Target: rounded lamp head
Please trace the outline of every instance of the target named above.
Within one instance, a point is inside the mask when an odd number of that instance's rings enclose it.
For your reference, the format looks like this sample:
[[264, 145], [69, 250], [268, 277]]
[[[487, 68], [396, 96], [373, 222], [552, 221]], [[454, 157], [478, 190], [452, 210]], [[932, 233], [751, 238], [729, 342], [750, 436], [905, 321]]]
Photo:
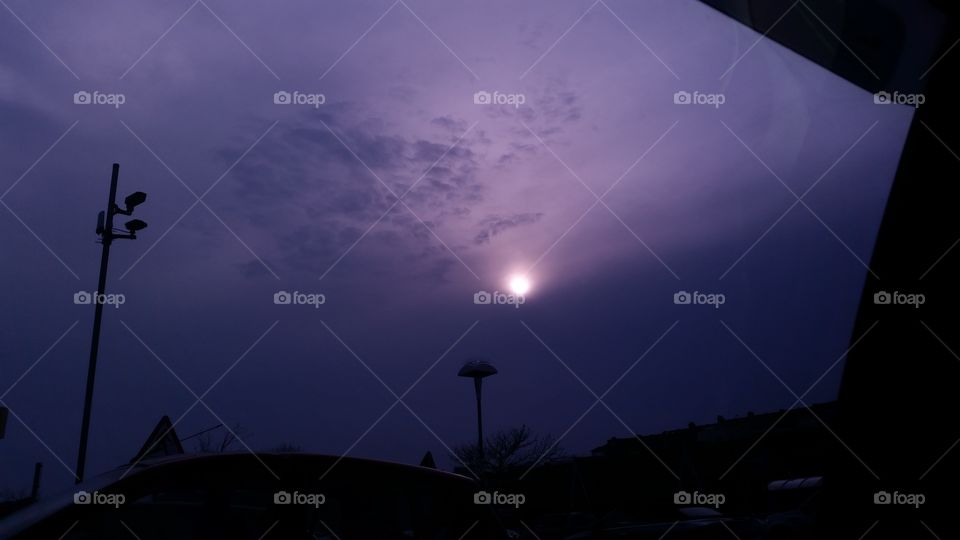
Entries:
[[129, 232], [134, 233], [143, 229], [147, 228], [147, 223], [141, 220], [137, 219], [133, 219], [125, 223], [125, 227]]
[[498, 373], [497, 369], [487, 360], [480, 358], [475, 358], [467, 361], [467, 363], [459, 370], [458, 375], [462, 377], [481, 378], [487, 377]]

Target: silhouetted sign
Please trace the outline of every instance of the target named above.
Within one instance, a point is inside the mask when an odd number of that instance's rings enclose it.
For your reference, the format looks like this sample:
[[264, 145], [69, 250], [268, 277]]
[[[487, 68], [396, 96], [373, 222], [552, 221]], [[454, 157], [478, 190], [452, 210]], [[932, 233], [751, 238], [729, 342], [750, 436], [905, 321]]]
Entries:
[[8, 409], [5, 407], [0, 407], [0, 439], [3, 439], [5, 434], [5, 430], [8, 413]]
[[160, 420], [147, 439], [140, 451], [131, 459], [131, 463], [150, 458], [155, 458], [185, 453], [181, 442], [175, 431], [173, 424], [168, 416], [164, 416]]
[[438, 469], [437, 468], [436, 464], [431, 452], [427, 451], [420, 463], [420, 466], [434, 469]]

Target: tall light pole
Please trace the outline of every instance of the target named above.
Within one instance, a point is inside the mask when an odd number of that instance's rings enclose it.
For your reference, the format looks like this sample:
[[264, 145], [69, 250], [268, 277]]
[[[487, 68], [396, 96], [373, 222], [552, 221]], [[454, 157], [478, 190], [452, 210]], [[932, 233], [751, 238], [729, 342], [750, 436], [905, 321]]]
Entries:
[[136, 218], [125, 223], [126, 234], [120, 234], [113, 228], [113, 219], [116, 214], [131, 216], [134, 208], [146, 201], [146, 194], [138, 191], [126, 197], [124, 210], [116, 205], [116, 195], [118, 182], [119, 164], [113, 163], [111, 181], [106, 211], [99, 212], [96, 231], [102, 245], [102, 251], [98, 286], [92, 298], [95, 309], [92, 339], [86, 384], [86, 388], [76, 472], [76, 482], [80, 483], [84, 477], [84, 473], [90, 421], [102, 316], [105, 293], [110, 246], [114, 239], [135, 239], [137, 231], [146, 228], [147, 224]]
[[478, 440], [478, 454], [481, 461], [484, 457], [484, 444], [482, 422], [481, 391], [482, 387], [482, 379], [498, 373], [497, 369], [485, 359], [476, 358], [468, 360], [466, 364], [459, 370], [458, 376], [473, 378], [476, 396], [477, 414]]

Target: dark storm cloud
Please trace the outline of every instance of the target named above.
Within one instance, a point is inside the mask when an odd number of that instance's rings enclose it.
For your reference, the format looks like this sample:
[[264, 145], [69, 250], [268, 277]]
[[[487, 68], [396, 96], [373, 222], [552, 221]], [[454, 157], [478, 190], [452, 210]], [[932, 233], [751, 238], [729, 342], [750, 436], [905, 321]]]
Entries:
[[489, 243], [493, 237], [503, 232], [514, 228], [520, 226], [533, 224], [539, 221], [544, 215], [541, 211], [534, 213], [525, 213], [508, 216], [489, 216], [480, 221], [479, 225], [482, 229], [474, 238], [474, 243], [479, 244]]
[[[248, 157], [233, 172], [236, 197], [244, 202], [240, 213], [263, 229], [279, 231], [276, 257], [287, 267], [319, 273], [363, 236], [366, 249], [406, 249], [418, 257], [435, 258], [443, 254], [436, 246], [424, 247], [432, 228], [442, 227], [446, 219], [462, 220], [469, 212], [470, 204], [482, 200], [484, 187], [477, 179], [478, 157], [470, 147], [476, 143], [468, 137], [455, 146], [443, 138], [438, 141], [383, 133], [372, 128], [381, 124], [380, 120], [358, 117], [346, 106], [328, 112], [320, 119], [305, 115], [290, 126], [278, 126], [274, 135], [261, 143], [256, 154]], [[462, 127], [465, 122], [448, 118], [434, 123], [450, 129]], [[243, 151], [242, 146], [224, 149], [220, 153], [226, 160]], [[434, 260], [424, 262], [436, 271], [449, 267]], [[396, 199], [407, 193], [403, 200], [413, 213]], [[246, 265], [257, 274], [256, 264]]]
[[432, 119], [431, 123], [439, 126], [450, 132], [458, 134], [465, 132], [467, 130], [468, 126], [467, 122], [463, 120], [456, 120], [449, 116], [443, 116]]

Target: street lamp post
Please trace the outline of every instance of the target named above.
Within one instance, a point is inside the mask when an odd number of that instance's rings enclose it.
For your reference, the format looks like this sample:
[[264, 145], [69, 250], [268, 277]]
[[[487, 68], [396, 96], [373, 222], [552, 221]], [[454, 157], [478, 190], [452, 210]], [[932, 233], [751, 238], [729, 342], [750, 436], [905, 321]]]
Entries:
[[99, 212], [96, 233], [101, 238], [102, 250], [98, 286], [92, 298], [95, 309], [93, 329], [87, 377], [76, 474], [76, 482], [80, 483], [84, 477], [84, 473], [98, 352], [110, 247], [113, 239], [135, 239], [137, 231], [146, 228], [147, 224], [135, 218], [125, 223], [126, 234], [118, 234], [113, 225], [113, 219], [116, 214], [131, 216], [134, 208], [146, 201], [146, 194], [138, 191], [125, 198], [125, 208], [121, 209], [116, 203], [116, 195], [118, 182], [119, 164], [113, 163], [107, 210]]
[[496, 368], [486, 360], [477, 358], [468, 360], [466, 364], [459, 370], [458, 375], [462, 377], [466, 377], [473, 378], [476, 397], [477, 411], [478, 443], [477, 445], [479, 458], [484, 459], [484, 445], [482, 421], [481, 392], [483, 378], [499, 373]]

